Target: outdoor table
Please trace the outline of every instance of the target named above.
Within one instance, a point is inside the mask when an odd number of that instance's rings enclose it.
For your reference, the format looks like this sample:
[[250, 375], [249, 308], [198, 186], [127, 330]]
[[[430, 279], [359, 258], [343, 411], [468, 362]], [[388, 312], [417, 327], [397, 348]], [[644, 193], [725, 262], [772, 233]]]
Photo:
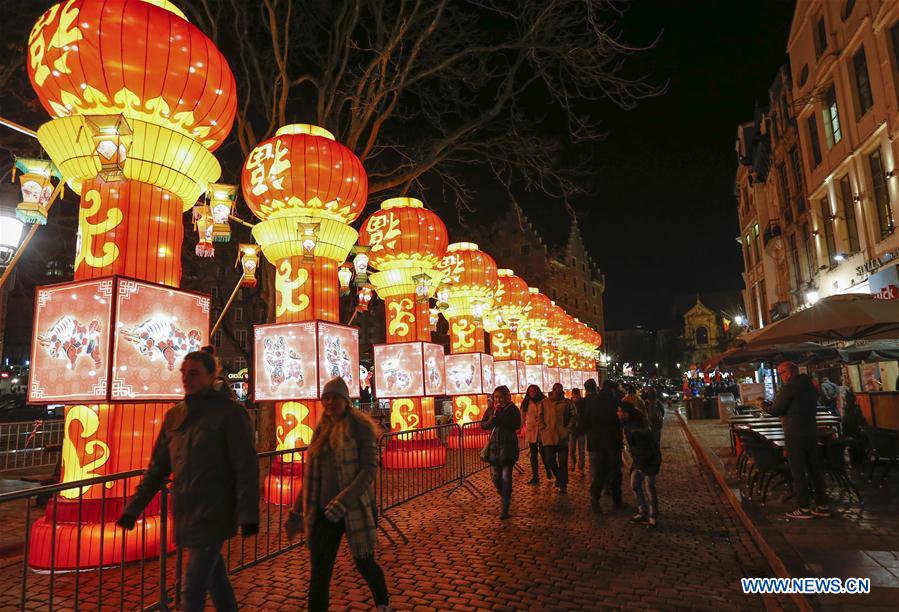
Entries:
[[[738, 441], [735, 434], [735, 427], [744, 426], [750, 429], [757, 430], [761, 430], [767, 428], [781, 428], [781, 418], [769, 416], [748, 418], [744, 416], [737, 417], [732, 417], [729, 421], [730, 438], [732, 453], [738, 455], [740, 450]], [[838, 435], [842, 435], [841, 419], [833, 414], [819, 412], [816, 416], [816, 423], [818, 427], [830, 427], [836, 429]]]

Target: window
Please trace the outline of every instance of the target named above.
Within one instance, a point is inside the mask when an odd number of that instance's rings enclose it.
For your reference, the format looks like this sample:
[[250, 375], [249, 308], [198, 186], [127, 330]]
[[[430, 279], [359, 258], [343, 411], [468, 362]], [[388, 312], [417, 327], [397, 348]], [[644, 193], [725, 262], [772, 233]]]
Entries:
[[824, 16], [822, 15], [817, 22], [815, 28], [814, 37], [816, 58], [820, 58], [823, 53], [827, 48], [828, 44], [826, 26]]
[[706, 346], [709, 342], [709, 337], [708, 330], [705, 326], [701, 326], [696, 328], [695, 333], [695, 340], [697, 346]]
[[811, 280], [814, 276], [817, 266], [814, 247], [808, 225], [806, 222], [802, 227], [808, 275], [808, 279]]
[[235, 338], [238, 344], [241, 348], [246, 349], [247, 341], [247, 331], [242, 329], [235, 331]]
[[817, 167], [821, 163], [822, 159], [820, 144], [817, 129], [817, 123], [815, 115], [811, 115], [807, 120], [807, 124], [814, 165], [813, 167]]
[[892, 42], [894, 61], [895, 67], [899, 70], [899, 22], [895, 23], [890, 30], [890, 35]]
[[596, 289], [594, 286], [592, 289], [592, 295], [595, 299], [596, 295]]
[[213, 334], [213, 345], [216, 349], [221, 347], [222, 333], [220, 329]]
[[218, 298], [219, 296], [219, 290], [218, 286], [213, 286], [212, 289], [211, 294], [213, 298]]
[[857, 108], [857, 118], [862, 116], [873, 106], [873, 95], [867, 67], [865, 52], [863, 45], [852, 59], [854, 71]]
[[849, 249], [850, 253], [855, 253], [859, 251], [860, 247], [857, 223], [855, 211], [855, 200], [852, 193], [849, 176], [847, 175], [839, 179], [839, 191], [842, 202], [842, 209], [845, 223]]
[[832, 208], [827, 197], [823, 197], [820, 202], [821, 213], [828, 259], [828, 263], [832, 265], [837, 252], [834, 233], [834, 224]]
[[247, 363], [245, 357], [235, 357], [233, 361], [233, 368], [235, 371], [239, 371], [247, 367]]
[[841, 18], [844, 22], [849, 18], [856, 4], [856, 0], [845, 0], [843, 7], [841, 11]]
[[803, 281], [802, 272], [800, 265], [799, 258], [796, 235], [794, 234], [789, 237], [789, 261], [790, 280], [791, 288], [796, 290]]
[[804, 185], [802, 164], [798, 148], [794, 146], [790, 152], [791, 163], [793, 175], [794, 184], [796, 188], [797, 206], [797, 211], [800, 215], [805, 209]]
[[789, 181], [787, 175], [786, 164], [782, 162], [778, 164], [777, 173], [780, 188], [781, 202], [781, 212], [785, 223], [792, 223], [793, 219], [792, 208], [792, 196], [790, 192]]
[[745, 269], [748, 271], [752, 267], [751, 244], [752, 242], [750, 234], [746, 234], [744, 240], [744, 247]]
[[243, 308], [241, 307], [236, 307], [234, 311], [235, 315], [235, 322], [243, 322], [244, 320], [244, 315]]
[[760, 250], [759, 244], [760, 240], [759, 225], [757, 222], [753, 227], [753, 246], [755, 262], [757, 264], [761, 261], [760, 256]]
[[757, 287], [759, 298], [759, 315], [760, 327], [767, 323], [768, 308], [765, 284], [765, 280], [761, 279]]
[[878, 149], [868, 156], [873, 190], [874, 202], [876, 209], [879, 230], [881, 239], [885, 238], [893, 232], [894, 226], [892, 215], [891, 205], [887, 188], [885, 172], [882, 161], [880, 150]]
[[835, 144], [839, 143], [842, 137], [838, 108], [835, 90], [833, 84], [828, 90], [825, 97], [825, 106], [823, 110], [825, 133], [827, 140], [828, 148], [832, 148]]

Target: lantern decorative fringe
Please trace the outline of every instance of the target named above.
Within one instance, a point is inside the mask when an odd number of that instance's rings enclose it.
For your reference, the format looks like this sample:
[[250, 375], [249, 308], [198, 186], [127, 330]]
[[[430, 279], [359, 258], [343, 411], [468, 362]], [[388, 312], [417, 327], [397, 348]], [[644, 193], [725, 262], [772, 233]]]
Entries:
[[21, 187], [22, 201], [16, 206], [16, 217], [24, 223], [46, 225], [48, 210], [54, 186], [51, 178], [61, 179], [61, 175], [52, 162], [48, 160], [28, 158], [17, 158], [14, 165], [12, 177], [14, 181], [16, 170], [20, 172], [19, 178]]
[[219, 183], [210, 184], [207, 192], [212, 218], [214, 222], [212, 236], [214, 242], [228, 242], [231, 238], [231, 230], [230, 219], [235, 203], [238, 186]]
[[253, 288], [257, 285], [256, 272], [258, 268], [259, 256], [259, 250], [258, 245], [242, 243], [238, 249], [238, 262], [241, 266], [243, 270], [243, 275], [241, 279], [241, 287]]

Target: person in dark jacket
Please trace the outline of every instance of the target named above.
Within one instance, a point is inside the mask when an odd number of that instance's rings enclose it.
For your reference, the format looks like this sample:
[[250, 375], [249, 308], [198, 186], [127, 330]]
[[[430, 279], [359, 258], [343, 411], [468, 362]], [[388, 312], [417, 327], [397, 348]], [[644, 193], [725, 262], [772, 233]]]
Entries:
[[[808, 375], [799, 373], [798, 367], [794, 362], [786, 361], [778, 365], [778, 375], [784, 383], [777, 395], [769, 412], [773, 416], [781, 417], [788, 460], [793, 480], [793, 489], [798, 505], [794, 511], [787, 513], [788, 518], [809, 519], [815, 516], [826, 517], [830, 515], [826, 488], [820, 456], [817, 446], [816, 423], [817, 402], [819, 393]], [[810, 506], [811, 491], [809, 484], [809, 474], [813, 485], [816, 503], [815, 507]]]
[[216, 362], [208, 353], [197, 351], [186, 355], [180, 368], [185, 399], [166, 413], [145, 475], [117, 522], [123, 529], [133, 529], [142, 512], [164, 485], [166, 478], [172, 473], [172, 509], [176, 544], [189, 552], [189, 558], [182, 588], [182, 611], [203, 611], [208, 591], [217, 610], [237, 610], [237, 603], [221, 553], [222, 545], [237, 532], [238, 524], [244, 537], [257, 534], [259, 522], [259, 479], [257, 459], [247, 412], [243, 407], [214, 390]]
[[619, 405], [618, 416], [626, 432], [628, 447], [632, 462], [630, 480], [638, 511], [631, 519], [635, 522], [647, 522], [650, 528], [655, 528], [658, 512], [658, 502], [655, 481], [661, 465], [661, 453], [644, 415], [632, 404], [623, 400]]
[[512, 401], [509, 388], [503, 384], [495, 389], [492, 395], [493, 404], [486, 412], [480, 424], [483, 428], [492, 432], [488, 444], [488, 458], [492, 480], [501, 498], [501, 519], [508, 519], [512, 490], [512, 473], [519, 454], [517, 433], [521, 426], [521, 413]]
[[615, 393], [616, 384], [608, 379], [604, 384], [602, 391], [598, 394], [596, 381], [591, 378], [584, 382], [585, 393], [583, 414], [584, 418], [583, 429], [587, 439], [587, 445], [590, 461], [591, 482], [590, 486], [591, 508], [594, 512], [600, 512], [600, 498], [605, 486], [610, 486], [615, 508], [620, 508], [622, 504], [621, 475], [622, 430], [617, 415], [618, 398]]
[[583, 477], [585, 473], [586, 445], [586, 438], [583, 427], [584, 399], [579, 388], [571, 388], [571, 399], [575, 406], [575, 416], [573, 424], [571, 428], [569, 439], [569, 473], [573, 473], [577, 469]]

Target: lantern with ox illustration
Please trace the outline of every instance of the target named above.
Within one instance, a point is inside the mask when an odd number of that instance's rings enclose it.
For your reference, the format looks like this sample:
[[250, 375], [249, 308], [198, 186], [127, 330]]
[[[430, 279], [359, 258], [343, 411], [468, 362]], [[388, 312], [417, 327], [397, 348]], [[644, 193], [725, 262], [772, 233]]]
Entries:
[[[446, 256], [441, 261], [438, 268], [444, 275], [442, 290], [446, 291], [446, 314], [450, 327], [451, 352], [455, 354], [464, 353], [485, 353], [485, 343], [483, 319], [492, 306], [498, 280], [496, 263], [490, 255], [478, 249], [478, 245], [465, 241], [448, 245]], [[487, 404], [485, 394], [454, 396], [454, 421], [460, 425], [479, 420], [483, 415]], [[447, 377], [454, 375], [447, 366]], [[464, 376], [464, 371], [457, 375]]]
[[[325, 129], [307, 124], [293, 124], [279, 128], [274, 137], [259, 143], [250, 153], [242, 168], [241, 185], [246, 204], [261, 221], [254, 226], [252, 232], [264, 255], [275, 267], [275, 319], [278, 324], [321, 320], [335, 324], [339, 319], [339, 270], [359, 235], [350, 225], [364, 209], [368, 191], [368, 180], [360, 160]], [[293, 400], [276, 402], [276, 449], [281, 450], [307, 445], [322, 413], [321, 402], [302, 395]], [[298, 492], [302, 476], [301, 456], [288, 454], [272, 464], [272, 477], [266, 479], [266, 498], [273, 503], [290, 504]], [[343, 376], [352, 393], [359, 391], [358, 370]], [[266, 360], [286, 358], [261, 351], [255, 356], [260, 368]], [[336, 352], [341, 355], [347, 346]]]
[[[426, 209], [420, 200], [407, 197], [387, 199], [363, 224], [360, 233], [360, 245], [370, 248], [367, 253], [368, 263], [379, 271], [368, 274], [368, 279], [385, 303], [387, 345], [376, 351], [376, 380], [388, 380], [381, 376], [389, 371], [395, 386], [412, 380], [439, 381], [440, 395], [445, 383], [441, 349], [441, 360], [427, 354], [425, 349], [400, 344], [431, 341], [429, 302], [443, 276], [436, 268], [446, 252], [448, 241], [446, 226], [435, 213]], [[430, 467], [445, 463], [445, 450], [431, 432], [429, 436], [406, 440], [399, 438], [390, 440], [385, 451], [384, 462], [388, 467]], [[402, 395], [391, 401], [391, 431], [403, 431], [430, 427], [435, 424], [434, 401], [423, 384], [419, 397]], [[410, 360], [403, 357], [410, 352], [422, 357]], [[379, 386], [377, 392], [387, 391]]]
[[[51, 6], [38, 20], [28, 38], [28, 75], [41, 104], [54, 118], [37, 129], [39, 141], [68, 185], [80, 195], [75, 281], [118, 275], [177, 288], [181, 278], [182, 213], [188, 211], [220, 174], [220, 166], [212, 153], [229, 134], [236, 110], [235, 81], [226, 60], [213, 43], [172, 4], [164, 0], [120, 0], [115, 2], [68, 0]], [[158, 549], [158, 504], [151, 505], [145, 520], [147, 527], [130, 533], [124, 546], [116, 538], [117, 500], [128, 494], [122, 479], [109, 490], [99, 484], [84, 487], [80, 499], [57, 499], [55, 519], [43, 518], [33, 525], [29, 561], [33, 567], [64, 569], [112, 564], [139, 557], [141, 532], [147, 534], [147, 551]], [[167, 404], [150, 400], [126, 405], [114, 403], [67, 406], [62, 482], [140, 469], [146, 465]], [[67, 553], [78, 548], [83, 555], [75, 560]], [[46, 211], [37, 210], [35, 221], [40, 222]], [[89, 518], [77, 525], [76, 515]], [[209, 341], [203, 328], [201, 341]]]

